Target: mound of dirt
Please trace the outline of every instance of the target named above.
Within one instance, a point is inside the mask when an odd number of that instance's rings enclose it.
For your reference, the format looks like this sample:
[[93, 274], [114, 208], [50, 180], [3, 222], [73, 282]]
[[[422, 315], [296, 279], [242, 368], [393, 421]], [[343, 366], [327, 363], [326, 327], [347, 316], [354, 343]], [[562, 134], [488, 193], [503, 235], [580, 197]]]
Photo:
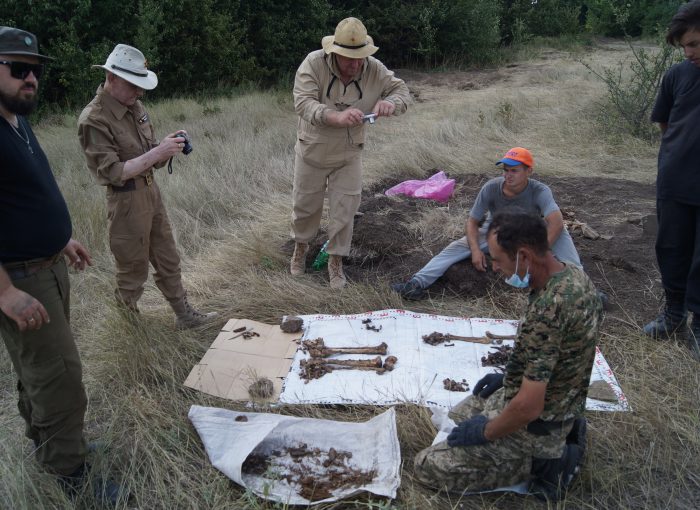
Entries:
[[[659, 279], [654, 252], [655, 230], [655, 193], [653, 185], [617, 179], [589, 178], [560, 178], [536, 176], [538, 180], [550, 186], [559, 205], [566, 217], [585, 223], [602, 236], [595, 240], [572, 234], [585, 269], [598, 288], [609, 295], [612, 308], [618, 307], [625, 310], [627, 319], [643, 321], [653, 316], [658, 309], [659, 287], [653, 284]], [[409, 226], [430, 209], [441, 208], [461, 221], [465, 221], [478, 190], [493, 175], [469, 175], [458, 177], [455, 192], [449, 203], [449, 209], [435, 201], [402, 197], [385, 197], [383, 191], [400, 182], [401, 178], [381, 183], [364, 191], [360, 214], [356, 217], [352, 252], [344, 261], [349, 280], [373, 282], [382, 277], [393, 282], [406, 280], [431, 259], [430, 252], [437, 254], [445, 245], [426, 245]], [[430, 294], [474, 297], [510, 290], [501, 277], [490, 270], [485, 273], [476, 271], [468, 259], [452, 266], [430, 289]], [[320, 249], [325, 238], [322, 233], [311, 246], [309, 265]], [[290, 254], [293, 243], [287, 245]]]

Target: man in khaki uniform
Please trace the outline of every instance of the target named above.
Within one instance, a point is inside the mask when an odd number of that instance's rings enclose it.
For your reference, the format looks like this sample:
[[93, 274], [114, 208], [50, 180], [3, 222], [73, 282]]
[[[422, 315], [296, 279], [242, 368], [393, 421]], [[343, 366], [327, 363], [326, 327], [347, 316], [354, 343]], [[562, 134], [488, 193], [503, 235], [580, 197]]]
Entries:
[[320, 225], [324, 196], [327, 192], [329, 203], [328, 251], [329, 257], [328, 265], [331, 288], [342, 288], [346, 282], [342, 267], [342, 257], [350, 253], [354, 216], [360, 205], [362, 164], [361, 155], [365, 139], [365, 125], [371, 121], [364, 116], [371, 112], [377, 117], [403, 114], [411, 98], [407, 86], [372, 55], [378, 50], [361, 21], [355, 18], [346, 18], [338, 24], [334, 35], [323, 37], [322, 49], [309, 53], [296, 72], [294, 89], [295, 110], [299, 116], [298, 122], [293, 192], [292, 235], [296, 243], [291, 263], [291, 274], [298, 275], [304, 273], [309, 242], [314, 238]]
[[181, 328], [197, 326], [211, 319], [216, 313], [201, 314], [189, 304], [182, 283], [179, 257], [166, 211], [152, 169], [163, 167], [170, 158], [182, 152], [186, 139], [182, 130], [172, 133], [158, 143], [149, 116], [139, 99], [145, 90], [153, 90], [157, 84], [157, 75], [147, 69], [146, 59], [138, 49], [119, 43], [109, 56], [105, 65], [92, 66], [107, 70], [104, 84], [99, 86], [96, 97], [85, 107], [78, 120], [79, 139], [86, 156], [87, 164], [98, 184], [105, 186], [107, 193], [110, 247], [115, 258], [117, 273], [117, 286], [115, 293], [118, 302], [133, 311], [138, 312], [137, 303], [143, 292], [150, 262], [155, 269], [154, 278], [156, 284], [170, 304], [177, 316], [176, 325]]

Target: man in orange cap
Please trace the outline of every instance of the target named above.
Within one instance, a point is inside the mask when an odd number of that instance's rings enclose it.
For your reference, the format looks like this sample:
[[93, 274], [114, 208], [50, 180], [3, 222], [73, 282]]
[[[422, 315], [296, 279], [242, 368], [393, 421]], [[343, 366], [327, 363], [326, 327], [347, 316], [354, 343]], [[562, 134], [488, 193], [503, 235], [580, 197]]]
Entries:
[[296, 72], [294, 89], [294, 105], [299, 118], [298, 122], [293, 191], [292, 235], [296, 243], [290, 267], [292, 275], [304, 274], [309, 243], [316, 235], [320, 224], [325, 194], [329, 201], [328, 251], [329, 255], [328, 268], [331, 288], [342, 288], [346, 283], [341, 258], [349, 254], [353, 230], [353, 218], [360, 205], [362, 162], [361, 156], [365, 138], [365, 126], [380, 117], [403, 114], [411, 98], [407, 86], [372, 55], [378, 50], [361, 21], [351, 17], [343, 20], [338, 24], [334, 35], [323, 37], [322, 49], [309, 53]]
[[501, 210], [515, 206], [527, 212], [534, 212], [543, 216], [547, 224], [548, 242], [556, 258], [561, 261], [581, 266], [579, 257], [570, 235], [564, 227], [563, 217], [549, 187], [538, 181], [530, 178], [533, 172], [534, 162], [531, 152], [523, 147], [513, 147], [495, 164], [503, 167], [503, 176], [491, 179], [482, 187], [471, 210], [465, 226], [465, 236], [451, 243], [430, 261], [407, 282], [392, 285], [393, 289], [407, 299], [417, 300], [426, 297], [426, 289], [445, 273], [451, 265], [471, 257], [472, 264], [479, 271], [486, 271], [487, 267], [486, 254], [488, 250], [485, 234], [488, 229], [492, 215]]

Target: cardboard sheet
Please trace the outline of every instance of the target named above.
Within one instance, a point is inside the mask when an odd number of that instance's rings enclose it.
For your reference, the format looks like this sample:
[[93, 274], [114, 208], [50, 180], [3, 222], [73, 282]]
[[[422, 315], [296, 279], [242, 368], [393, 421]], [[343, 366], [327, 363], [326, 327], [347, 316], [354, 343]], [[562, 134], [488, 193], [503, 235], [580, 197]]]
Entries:
[[[232, 400], [251, 400], [247, 389], [257, 378], [264, 377], [273, 381], [274, 391], [268, 401], [277, 401], [282, 388], [282, 383], [288, 372], [298, 346], [293, 340], [300, 338], [300, 333], [284, 333], [278, 325], [270, 325], [245, 319], [231, 319], [223, 328], [201, 360], [191, 371], [184, 385], [212, 395]], [[248, 340], [233, 331], [242, 327], [259, 334]]]

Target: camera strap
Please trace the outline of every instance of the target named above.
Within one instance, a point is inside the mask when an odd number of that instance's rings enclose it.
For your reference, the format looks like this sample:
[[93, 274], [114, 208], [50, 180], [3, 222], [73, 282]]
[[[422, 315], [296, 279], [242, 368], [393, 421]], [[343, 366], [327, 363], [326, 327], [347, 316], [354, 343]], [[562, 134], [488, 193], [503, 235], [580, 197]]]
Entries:
[[171, 174], [173, 173], [172, 163], [173, 159], [173, 157], [171, 157], [168, 162], [168, 173]]

